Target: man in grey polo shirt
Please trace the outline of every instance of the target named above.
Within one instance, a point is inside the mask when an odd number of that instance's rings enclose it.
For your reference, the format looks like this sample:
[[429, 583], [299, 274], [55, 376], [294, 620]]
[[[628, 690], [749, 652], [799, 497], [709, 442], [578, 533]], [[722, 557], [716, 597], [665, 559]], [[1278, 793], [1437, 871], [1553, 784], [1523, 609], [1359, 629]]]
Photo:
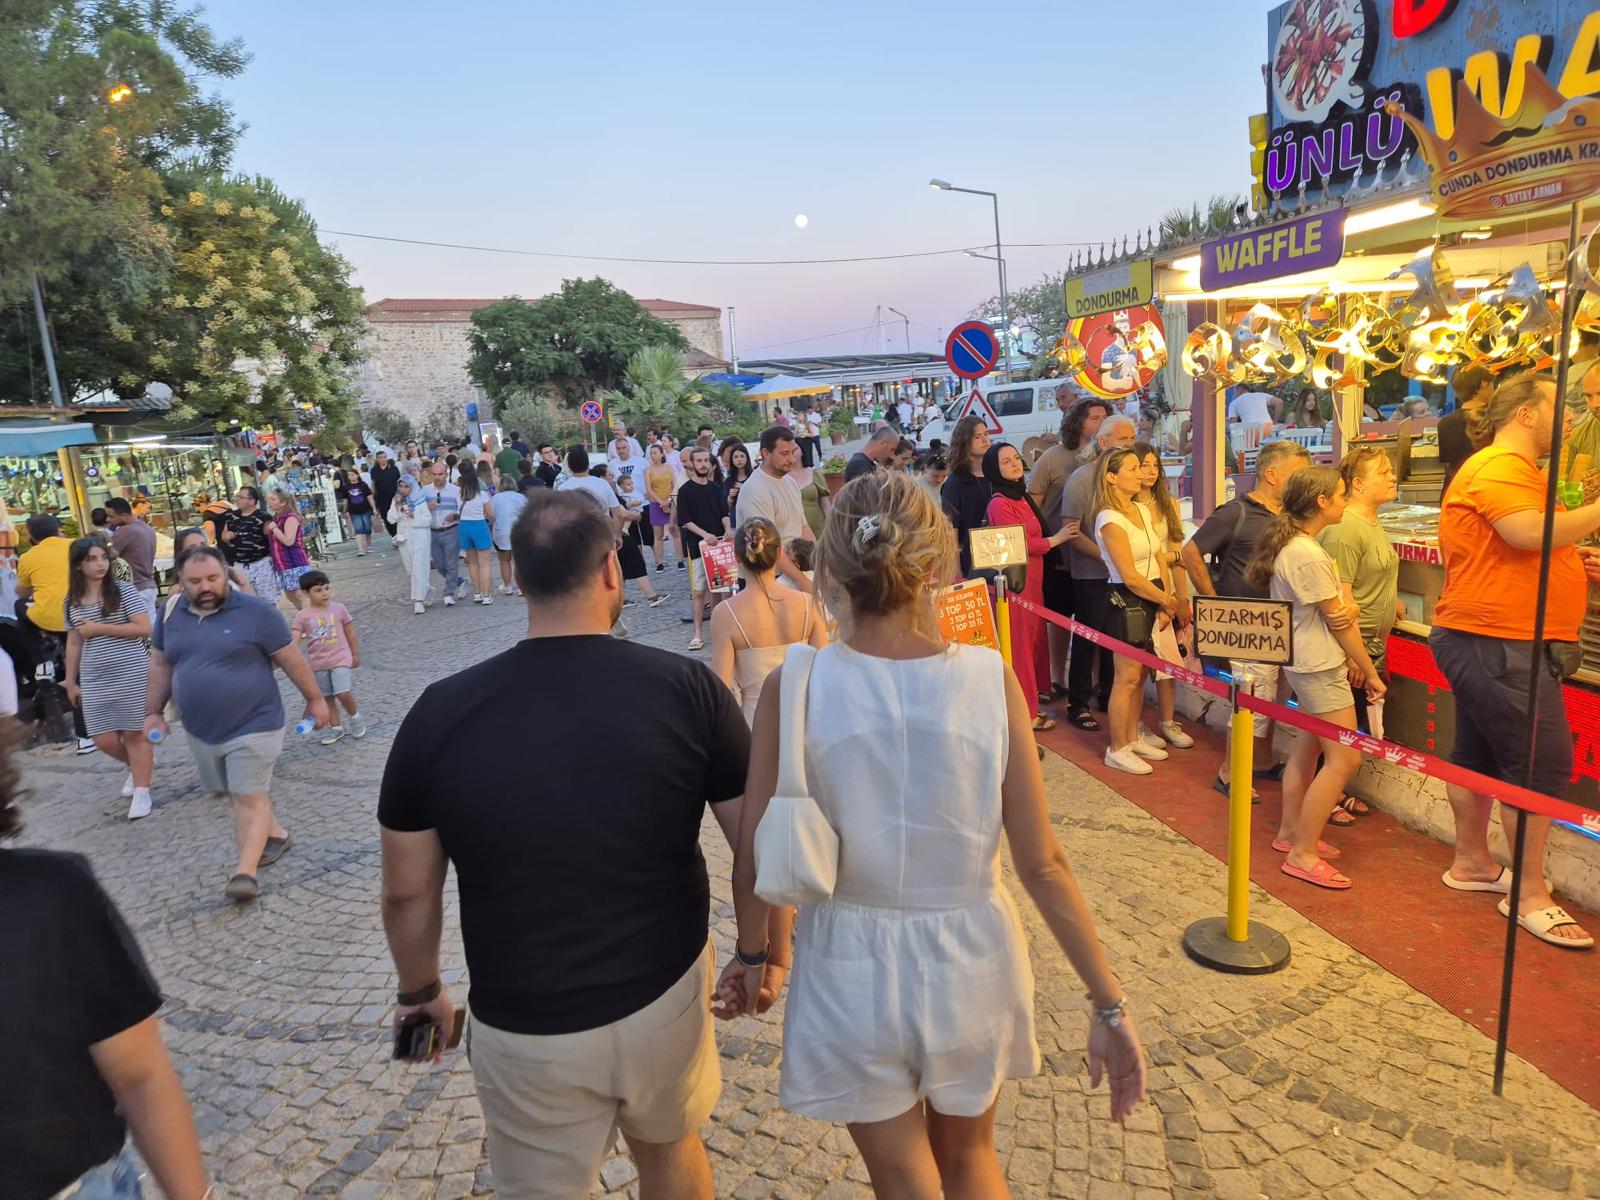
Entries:
[[250, 901], [258, 896], [257, 869], [276, 860], [289, 846], [290, 836], [274, 815], [269, 796], [272, 771], [284, 739], [285, 712], [272, 667], [279, 666], [307, 700], [305, 714], [320, 727], [330, 724], [329, 710], [309, 664], [293, 644], [288, 625], [271, 603], [231, 588], [224, 556], [216, 547], [198, 546], [187, 553], [181, 563], [181, 597], [159, 615], [153, 632], [145, 730], [170, 733], [162, 714], [169, 699], [176, 699], [200, 783], [209, 790], [228, 794], [233, 805], [238, 861], [224, 892], [236, 902]]

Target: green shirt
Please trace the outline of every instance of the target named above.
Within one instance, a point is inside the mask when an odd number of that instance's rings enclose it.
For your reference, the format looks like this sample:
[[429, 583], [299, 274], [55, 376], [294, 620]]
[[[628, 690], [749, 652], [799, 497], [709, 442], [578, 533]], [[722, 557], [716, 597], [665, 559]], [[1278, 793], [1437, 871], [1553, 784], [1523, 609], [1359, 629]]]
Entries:
[[1341, 582], [1350, 583], [1353, 599], [1360, 609], [1359, 630], [1375, 665], [1382, 667], [1388, 636], [1396, 621], [1398, 557], [1388, 536], [1378, 524], [1366, 520], [1356, 512], [1347, 510], [1341, 522], [1322, 530], [1318, 542], [1336, 563]]
[[1589, 462], [1585, 473], [1600, 470], [1600, 419], [1586, 413], [1575, 425], [1571, 437], [1564, 442], [1561, 456], [1569, 471], [1579, 455], [1589, 455]]
[[518, 473], [518, 465], [522, 454], [508, 446], [498, 452], [495, 457], [494, 462], [497, 471], [501, 474], [511, 475], [514, 480]]

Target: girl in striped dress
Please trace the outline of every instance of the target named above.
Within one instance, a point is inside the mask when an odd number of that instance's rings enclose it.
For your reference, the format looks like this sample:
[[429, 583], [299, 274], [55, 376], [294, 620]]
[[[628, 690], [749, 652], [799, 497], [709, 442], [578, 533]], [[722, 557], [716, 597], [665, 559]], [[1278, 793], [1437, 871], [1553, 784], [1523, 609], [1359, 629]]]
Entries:
[[154, 748], [143, 732], [150, 655], [144, 641], [152, 634], [152, 615], [140, 593], [111, 577], [111, 558], [104, 544], [94, 536], [74, 541], [69, 550], [69, 588], [65, 614], [68, 633], [65, 686], [74, 704], [81, 707], [87, 734], [101, 751], [131, 768], [120, 795], [130, 800], [129, 820], [150, 814]]
[[293, 496], [287, 491], [279, 489], [269, 494], [268, 503], [273, 519], [266, 527], [279, 589], [288, 597], [297, 612], [309, 602], [300, 586], [299, 578], [312, 568], [304, 540], [304, 523]]

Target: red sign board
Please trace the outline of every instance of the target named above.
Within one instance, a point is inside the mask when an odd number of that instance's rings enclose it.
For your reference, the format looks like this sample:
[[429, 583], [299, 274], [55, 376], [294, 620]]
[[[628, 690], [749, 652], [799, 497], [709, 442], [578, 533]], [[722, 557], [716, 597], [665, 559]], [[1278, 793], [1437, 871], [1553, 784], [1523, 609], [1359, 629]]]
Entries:
[[993, 611], [987, 586], [982, 579], [973, 579], [940, 590], [936, 596], [936, 611], [942, 633], [948, 641], [960, 645], [979, 645], [998, 650], [998, 639]]

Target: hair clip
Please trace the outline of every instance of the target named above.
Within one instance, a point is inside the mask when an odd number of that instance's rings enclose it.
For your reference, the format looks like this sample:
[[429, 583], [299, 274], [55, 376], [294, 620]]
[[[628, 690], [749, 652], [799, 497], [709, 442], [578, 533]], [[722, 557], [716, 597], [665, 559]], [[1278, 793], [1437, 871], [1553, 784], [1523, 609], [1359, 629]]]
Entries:
[[880, 520], [878, 515], [870, 514], [859, 519], [856, 528], [856, 538], [863, 546], [871, 544], [876, 538], [880, 530]]

